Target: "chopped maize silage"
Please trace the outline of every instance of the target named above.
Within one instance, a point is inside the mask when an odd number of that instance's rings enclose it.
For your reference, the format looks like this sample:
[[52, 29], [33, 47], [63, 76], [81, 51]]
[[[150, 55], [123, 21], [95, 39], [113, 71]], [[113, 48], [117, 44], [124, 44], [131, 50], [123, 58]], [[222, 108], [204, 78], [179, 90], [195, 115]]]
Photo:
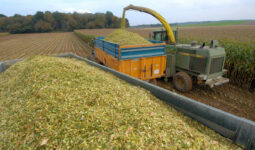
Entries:
[[213, 131], [195, 121], [192, 120], [159, 100], [143, 89], [129, 84], [106, 72], [77, 60], [42, 56], [40, 57], [32, 57], [22, 62], [16, 64], [0, 75], [0, 149], [27, 149], [31, 148], [68, 149], [76, 148], [79, 149], [93, 149], [97, 148], [102, 149], [157, 149], [161, 148], [174, 149], [235, 149], [239, 148], [229, 140], [220, 136]]
[[115, 43], [121, 45], [140, 45], [153, 44], [139, 35], [135, 33], [127, 31], [123, 29], [118, 29], [116, 30], [109, 35], [107, 36], [106, 37], [104, 40], [110, 42]]

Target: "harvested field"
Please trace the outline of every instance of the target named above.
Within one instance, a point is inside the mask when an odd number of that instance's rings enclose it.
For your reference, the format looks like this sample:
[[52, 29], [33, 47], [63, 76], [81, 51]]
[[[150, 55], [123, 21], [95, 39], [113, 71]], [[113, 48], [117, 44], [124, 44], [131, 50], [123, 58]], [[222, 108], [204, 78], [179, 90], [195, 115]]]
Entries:
[[230, 141], [199, 123], [185, 116], [156, 98], [147, 91], [143, 89], [129, 84], [112, 75], [78, 60], [49, 57], [33, 57], [16, 64], [0, 75], [0, 116], [1, 120], [0, 125], [0, 148], [3, 149], [104, 149], [242, 149]]
[[[255, 42], [255, 26], [240, 25], [237, 25], [233, 26], [220, 26], [200, 27], [179, 27], [179, 38], [190, 38], [196, 40], [201, 40], [208, 41], [214, 39], [220, 40], [224, 40], [226, 39], [235, 41], [240, 42]], [[99, 36], [106, 36], [112, 32], [117, 29], [91, 29], [93, 30], [87, 29], [83, 29], [85, 30], [76, 30], [78, 31], [87, 34]], [[130, 28], [126, 30], [137, 33], [145, 38], [148, 38], [150, 33], [152, 33], [152, 31], [156, 29], [161, 29], [159, 28]]]
[[74, 33], [68, 32], [70, 33], [52, 33], [30, 34], [20, 34], [4, 36], [0, 37], [0, 61], [8, 60], [13, 59], [20, 58], [24, 58], [28, 56], [46, 54], [54, 54], [59, 53], [72, 52], [80, 56], [85, 57], [90, 53], [89, 47], [80, 39], [76, 36], [75, 37]]
[[6, 36], [10, 34], [7, 32], [0, 32], [0, 38], [2, 36]]
[[255, 25], [255, 21], [251, 21], [247, 22], [240, 25], [250, 25], [254, 26]]
[[226, 40], [224, 39], [240, 42], [255, 42], [255, 26], [251, 26], [240, 25], [236, 26], [225, 26], [205, 27], [190, 27], [180, 28], [179, 37], [182, 38], [190, 38], [192, 39], [208, 41], [213, 39], [222, 40]]

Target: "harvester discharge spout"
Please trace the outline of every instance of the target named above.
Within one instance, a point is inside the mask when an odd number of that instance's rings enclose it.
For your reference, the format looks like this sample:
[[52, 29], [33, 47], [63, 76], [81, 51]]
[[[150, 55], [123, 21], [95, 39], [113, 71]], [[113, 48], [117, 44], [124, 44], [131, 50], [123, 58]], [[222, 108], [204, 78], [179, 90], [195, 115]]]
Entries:
[[126, 10], [131, 10], [129, 9], [136, 10], [142, 12], [148, 13], [149, 14], [153, 16], [159, 20], [163, 25], [165, 28], [167, 32], [168, 38], [168, 43], [175, 44], [176, 44], [176, 42], [173, 31], [172, 30], [170, 25], [169, 24], [160, 14], [153, 10], [148, 8], [138, 6], [130, 5], [126, 7], [123, 10], [121, 25], [121, 28], [124, 29], [125, 29], [125, 14]]

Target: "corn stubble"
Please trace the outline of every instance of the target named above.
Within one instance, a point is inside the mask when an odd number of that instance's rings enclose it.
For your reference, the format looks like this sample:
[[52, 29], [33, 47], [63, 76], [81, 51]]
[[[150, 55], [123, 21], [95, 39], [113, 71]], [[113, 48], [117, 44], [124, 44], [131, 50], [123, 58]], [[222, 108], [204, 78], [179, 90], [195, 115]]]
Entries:
[[143, 89], [129, 84], [97, 68], [90, 66], [84, 62], [68, 59], [43, 56], [39, 57], [32, 57], [20, 63], [16, 64], [0, 75], [0, 149], [26, 149], [30, 148], [69, 149], [73, 148], [82, 149], [93, 149], [97, 148], [114, 149], [118, 149], [122, 148], [129, 149], [143, 149], [147, 148], [152, 149], [164, 148], [171, 149], [239, 149], [231, 141], [222, 137], [206, 127], [192, 120], [159, 100]]
[[121, 45], [140, 45], [153, 44], [139, 35], [135, 33], [127, 31], [123, 29], [117, 29], [107, 36], [104, 40], [109, 42], [114, 43]]

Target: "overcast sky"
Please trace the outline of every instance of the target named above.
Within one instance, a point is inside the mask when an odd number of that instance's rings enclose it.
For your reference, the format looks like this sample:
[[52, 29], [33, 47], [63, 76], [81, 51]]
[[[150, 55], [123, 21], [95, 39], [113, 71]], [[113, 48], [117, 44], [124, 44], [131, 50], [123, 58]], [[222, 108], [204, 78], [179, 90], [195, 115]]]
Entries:
[[[50, 11], [71, 12], [75, 11], [83, 13], [85, 12], [89, 12], [93, 13], [111, 11], [115, 16], [121, 17], [123, 8], [128, 5], [131, 4], [150, 8], [156, 11], [160, 14], [170, 23], [192, 21], [224, 20], [254, 19], [255, 19], [255, 0], [0, 0], [0, 13], [9, 16], [11, 16], [17, 13], [22, 15], [33, 14], [37, 11], [44, 11], [48, 10]], [[135, 11], [129, 11], [125, 14], [131, 25], [146, 24], [159, 23], [156, 19], [151, 16], [147, 14]]]

